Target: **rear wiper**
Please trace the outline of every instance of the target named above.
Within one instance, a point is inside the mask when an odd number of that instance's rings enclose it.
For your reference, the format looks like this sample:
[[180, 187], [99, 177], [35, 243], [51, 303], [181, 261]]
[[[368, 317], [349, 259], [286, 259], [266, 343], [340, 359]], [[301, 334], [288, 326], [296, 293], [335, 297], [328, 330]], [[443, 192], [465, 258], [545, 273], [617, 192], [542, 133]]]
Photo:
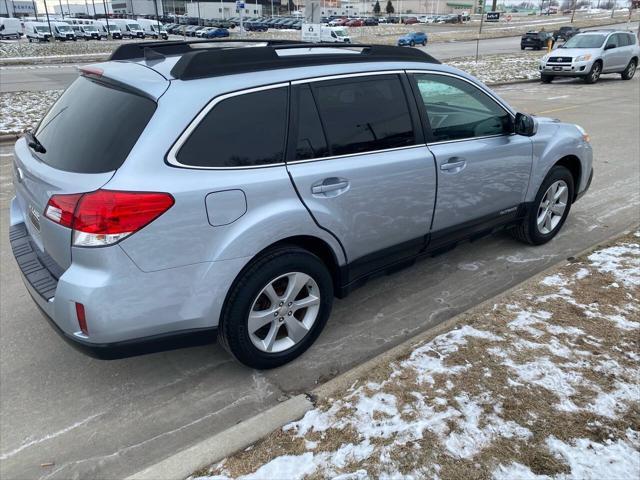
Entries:
[[44, 147], [36, 137], [32, 131], [29, 131], [25, 132], [25, 138], [29, 147], [33, 149], [35, 151], [39, 153], [46, 153], [46, 149]]

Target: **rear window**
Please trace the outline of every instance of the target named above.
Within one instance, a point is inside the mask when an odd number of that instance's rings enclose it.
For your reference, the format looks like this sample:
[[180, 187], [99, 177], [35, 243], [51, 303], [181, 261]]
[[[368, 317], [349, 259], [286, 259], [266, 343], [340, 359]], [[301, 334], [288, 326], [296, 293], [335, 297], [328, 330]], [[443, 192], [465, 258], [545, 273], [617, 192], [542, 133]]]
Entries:
[[112, 87], [81, 76], [68, 88], [43, 119], [40, 123], [35, 134], [46, 150], [45, 154], [37, 154], [42, 161], [56, 169], [80, 173], [101, 173], [115, 170], [121, 166], [155, 111], [156, 105], [152, 100], [133, 93]]

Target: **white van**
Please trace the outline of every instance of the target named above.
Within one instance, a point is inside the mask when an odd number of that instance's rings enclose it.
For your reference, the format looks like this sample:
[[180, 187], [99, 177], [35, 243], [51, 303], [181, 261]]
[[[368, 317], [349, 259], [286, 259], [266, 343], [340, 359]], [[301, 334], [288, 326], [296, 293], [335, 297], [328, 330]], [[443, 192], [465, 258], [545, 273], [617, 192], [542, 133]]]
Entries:
[[158, 21], [149, 19], [138, 19], [137, 22], [144, 30], [145, 36], [150, 37], [157, 39], [159, 38], [168, 39], [168, 34], [164, 25], [160, 24], [158, 27]]
[[113, 19], [108, 22], [113, 23], [119, 27], [122, 33], [123, 37], [134, 38], [145, 38], [145, 33], [143, 29], [140, 25], [137, 20], [125, 19]]
[[71, 26], [74, 32], [79, 39], [90, 40], [101, 40], [101, 33], [96, 25], [80, 24], [73, 24]]
[[63, 41], [77, 41], [77, 38], [75, 32], [69, 24], [65, 22], [55, 22], [51, 21], [50, 24], [53, 31], [53, 35], [56, 40]]
[[121, 30], [119, 26], [114, 24], [112, 19], [109, 22], [108, 31], [107, 29], [107, 25], [106, 21], [102, 20], [96, 20], [93, 25], [98, 29], [101, 38], [107, 38], [109, 32], [113, 39], [122, 39], [123, 35]]
[[321, 42], [342, 43], [351, 43], [351, 40], [345, 28], [341, 27], [327, 27], [323, 26], [321, 29]]
[[22, 34], [22, 26], [20, 20], [16, 18], [6, 18], [2, 17], [0, 20], [0, 39], [10, 38], [14, 38], [18, 39]]
[[50, 41], [52, 34], [47, 23], [43, 22], [26, 22], [24, 28], [25, 34], [29, 42], [35, 42]]

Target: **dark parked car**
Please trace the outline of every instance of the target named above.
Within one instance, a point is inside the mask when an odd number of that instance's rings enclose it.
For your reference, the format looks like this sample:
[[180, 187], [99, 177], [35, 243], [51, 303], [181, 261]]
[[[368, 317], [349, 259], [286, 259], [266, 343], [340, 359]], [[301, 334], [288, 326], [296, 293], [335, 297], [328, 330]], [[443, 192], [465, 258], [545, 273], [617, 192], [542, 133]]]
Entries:
[[207, 33], [203, 35], [203, 37], [208, 38], [218, 38], [229, 37], [229, 32], [227, 29], [221, 28], [216, 28], [218, 29], [213, 29], [206, 32]]
[[569, 39], [578, 33], [580, 33], [579, 29], [572, 26], [564, 26], [557, 30], [553, 34], [554, 41], [561, 39], [565, 41]]
[[379, 23], [378, 19], [374, 17], [369, 17], [364, 20], [364, 25], [367, 26], [377, 26]]
[[553, 46], [554, 41], [551, 33], [543, 31], [530, 31], [521, 36], [521, 50], [525, 50], [525, 48], [531, 48], [535, 50], [542, 50], [543, 48], [547, 48], [547, 44], [548, 40], [551, 40]]
[[265, 22], [255, 21], [257, 22], [249, 22], [244, 25], [245, 29], [248, 31], [266, 32], [267, 31], [269, 27], [268, 26]]
[[418, 19], [415, 17], [406, 17], [402, 19], [402, 23], [407, 24], [415, 24], [419, 23]]

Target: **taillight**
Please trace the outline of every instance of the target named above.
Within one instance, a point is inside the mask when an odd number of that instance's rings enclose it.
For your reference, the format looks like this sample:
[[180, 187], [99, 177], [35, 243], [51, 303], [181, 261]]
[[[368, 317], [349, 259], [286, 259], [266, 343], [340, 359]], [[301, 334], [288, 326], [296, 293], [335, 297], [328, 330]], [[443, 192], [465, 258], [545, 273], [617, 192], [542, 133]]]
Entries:
[[168, 210], [174, 203], [173, 197], [167, 193], [99, 190], [91, 193], [72, 195], [55, 195], [50, 199], [45, 212], [46, 217], [62, 225], [73, 229], [73, 245], [86, 247], [111, 245], [123, 239], [146, 226]]
[[78, 202], [83, 194], [72, 194], [68, 195], [53, 195], [50, 199], [45, 210], [45, 216], [54, 222], [69, 228], [72, 228], [73, 222], [73, 216]]

